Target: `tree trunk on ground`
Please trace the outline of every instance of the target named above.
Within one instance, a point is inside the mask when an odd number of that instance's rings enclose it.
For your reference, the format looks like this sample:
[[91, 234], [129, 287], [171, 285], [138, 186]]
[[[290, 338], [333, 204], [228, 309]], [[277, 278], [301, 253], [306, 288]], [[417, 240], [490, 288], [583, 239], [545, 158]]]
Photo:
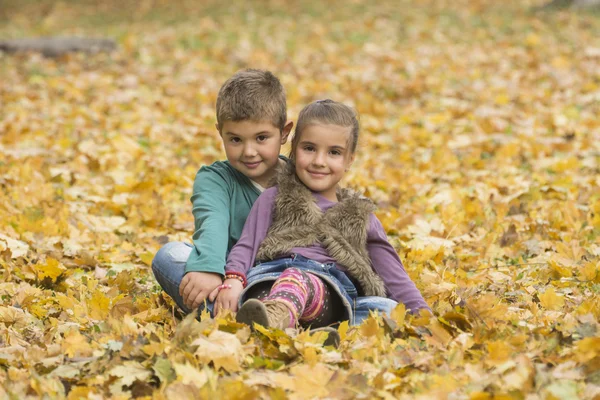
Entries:
[[574, 0], [573, 2], [573, 6], [583, 8], [589, 8], [600, 7], [600, 0]]
[[600, 0], [553, 0], [535, 9], [540, 10], [563, 9], [569, 8], [580, 9], [600, 9]]
[[72, 52], [84, 52], [88, 53], [107, 52], [114, 51], [117, 47], [115, 42], [109, 39], [93, 38], [61, 37], [43, 37], [41, 38], [13, 39], [14, 40], [0, 40], [0, 50], [8, 53], [21, 52], [39, 52], [48, 57], [57, 57], [64, 54]]

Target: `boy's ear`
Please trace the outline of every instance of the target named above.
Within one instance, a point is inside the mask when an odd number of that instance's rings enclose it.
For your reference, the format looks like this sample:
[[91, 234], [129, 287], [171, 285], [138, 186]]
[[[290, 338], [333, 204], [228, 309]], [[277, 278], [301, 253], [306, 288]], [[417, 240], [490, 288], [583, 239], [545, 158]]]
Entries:
[[281, 132], [281, 143], [282, 145], [286, 143], [289, 136], [293, 127], [293, 121], [289, 120], [288, 120], [285, 125], [282, 131]]
[[221, 136], [221, 132], [220, 132], [218, 123], [215, 123], [215, 127], [216, 129], [219, 133]]

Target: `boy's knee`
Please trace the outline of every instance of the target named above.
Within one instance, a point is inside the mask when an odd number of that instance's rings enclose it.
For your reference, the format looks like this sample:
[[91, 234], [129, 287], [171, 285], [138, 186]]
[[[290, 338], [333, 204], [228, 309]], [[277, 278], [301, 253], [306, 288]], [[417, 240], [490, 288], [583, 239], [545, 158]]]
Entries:
[[159, 267], [157, 266], [164, 264], [165, 258], [167, 257], [169, 250], [169, 248], [172, 243], [167, 243], [157, 251], [152, 261], [152, 269], [155, 270]]
[[186, 262], [191, 250], [191, 247], [182, 242], [169, 242], [159, 249], [152, 261], [152, 267], [153, 271], [169, 265], [175, 262]]

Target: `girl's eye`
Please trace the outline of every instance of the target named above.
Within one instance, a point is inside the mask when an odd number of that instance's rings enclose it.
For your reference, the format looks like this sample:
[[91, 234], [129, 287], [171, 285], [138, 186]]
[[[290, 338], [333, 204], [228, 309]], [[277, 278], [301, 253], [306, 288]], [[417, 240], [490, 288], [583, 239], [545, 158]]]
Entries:
[[310, 151], [308, 152], [314, 151], [314, 147], [312, 146], [305, 146], [304, 149], [306, 151]]
[[240, 138], [236, 137], [231, 137], [230, 140], [232, 143], [237, 143], [241, 142]]
[[331, 154], [336, 156], [341, 155], [341, 152], [338, 150], [333, 150], [332, 149]]

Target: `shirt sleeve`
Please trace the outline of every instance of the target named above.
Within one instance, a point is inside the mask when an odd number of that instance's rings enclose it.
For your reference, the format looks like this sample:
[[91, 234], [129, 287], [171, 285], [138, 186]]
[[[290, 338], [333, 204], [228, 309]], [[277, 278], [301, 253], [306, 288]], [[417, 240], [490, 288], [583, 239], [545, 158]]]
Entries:
[[226, 272], [238, 272], [246, 274], [253, 265], [260, 245], [265, 238], [272, 221], [272, 214], [277, 188], [268, 188], [258, 198], [254, 204], [247, 218], [239, 240], [231, 250], [227, 258], [227, 263], [225, 269]]
[[394, 248], [389, 242], [381, 223], [375, 215], [371, 213], [371, 216], [367, 238], [367, 247], [372, 264], [374, 269], [383, 280], [389, 295], [393, 300], [403, 303], [410, 312], [414, 313], [423, 308], [430, 310], [420, 292], [406, 272], [400, 259]]
[[195, 230], [192, 238], [194, 247], [186, 263], [185, 272], [197, 271], [224, 274], [224, 269], [229, 237], [230, 213], [231, 194], [229, 185], [225, 178], [215, 171], [202, 169], [197, 173], [194, 183], [191, 200], [195, 226]]

